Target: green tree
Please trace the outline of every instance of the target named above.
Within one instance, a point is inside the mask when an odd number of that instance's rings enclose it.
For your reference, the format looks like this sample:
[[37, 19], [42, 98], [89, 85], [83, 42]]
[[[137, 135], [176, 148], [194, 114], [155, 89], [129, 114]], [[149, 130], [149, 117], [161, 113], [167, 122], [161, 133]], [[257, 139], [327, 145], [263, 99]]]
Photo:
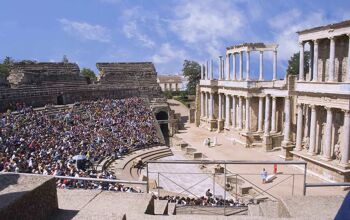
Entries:
[[88, 68], [84, 68], [81, 70], [81, 74], [88, 80], [88, 82], [92, 83], [90, 82], [94, 82], [98, 79], [97, 78], [95, 74], [94, 71]]
[[3, 77], [7, 77], [9, 75], [10, 71], [10, 65], [15, 61], [12, 58], [7, 56], [8, 57], [4, 57], [6, 58], [4, 59], [2, 64], [0, 64], [0, 76]]
[[[287, 74], [294, 75], [298, 75], [299, 73], [299, 58], [300, 56], [299, 51], [298, 53], [294, 53], [293, 55], [288, 62]], [[304, 53], [304, 73], [308, 72], [309, 69], [310, 53], [311, 52], [307, 51], [305, 52]]]
[[183, 64], [183, 68], [182, 71], [184, 76], [187, 77], [188, 80], [187, 89], [188, 94], [195, 94], [196, 86], [199, 82], [200, 78], [200, 66], [197, 62], [188, 60], [185, 60]]

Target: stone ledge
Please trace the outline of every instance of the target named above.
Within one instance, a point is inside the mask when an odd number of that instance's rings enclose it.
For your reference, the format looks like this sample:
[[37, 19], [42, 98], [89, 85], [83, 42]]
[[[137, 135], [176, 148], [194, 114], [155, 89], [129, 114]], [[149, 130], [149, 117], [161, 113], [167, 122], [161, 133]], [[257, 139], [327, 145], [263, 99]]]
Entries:
[[313, 156], [302, 153], [303, 152], [290, 151], [291, 154], [298, 156], [304, 159], [312, 162], [318, 165], [321, 165], [338, 172], [343, 173], [350, 174], [350, 169], [342, 169], [341, 167], [335, 166], [330, 164], [325, 161], [318, 160]]

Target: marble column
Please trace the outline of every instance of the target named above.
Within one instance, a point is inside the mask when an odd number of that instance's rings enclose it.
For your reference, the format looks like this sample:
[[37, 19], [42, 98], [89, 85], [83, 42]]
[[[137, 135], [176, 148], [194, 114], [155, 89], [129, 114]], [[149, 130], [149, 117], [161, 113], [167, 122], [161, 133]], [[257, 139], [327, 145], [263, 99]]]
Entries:
[[259, 97], [259, 101], [258, 114], [258, 132], [262, 132], [263, 128], [263, 97]]
[[332, 134], [333, 118], [332, 109], [330, 108], [326, 108], [327, 112], [326, 124], [325, 131], [324, 146], [323, 153], [324, 159], [329, 160], [331, 160], [331, 152], [332, 146], [331, 148], [332, 138]]
[[348, 160], [349, 162], [349, 157], [350, 139], [350, 115], [349, 110], [345, 110], [347, 111], [344, 111], [344, 120], [343, 131], [342, 138], [343, 136], [342, 143], [342, 150], [341, 148], [342, 154], [341, 161], [341, 165], [346, 166], [348, 166], [349, 165]]
[[243, 51], [240, 51], [239, 56], [239, 79], [240, 81], [243, 80]]
[[204, 78], [204, 65], [201, 65], [201, 80], [205, 79]]
[[218, 64], [219, 80], [222, 80], [222, 56], [219, 56]]
[[232, 122], [232, 127], [235, 128], [236, 128], [236, 97], [234, 96], [232, 96], [232, 118], [231, 116]]
[[348, 38], [349, 37], [348, 47], [348, 51], [347, 66], [347, 82], [350, 82], [350, 34], [347, 34]]
[[230, 99], [229, 95], [225, 94], [226, 99], [225, 100], [225, 125], [226, 128], [229, 128], [230, 122]]
[[305, 105], [304, 104], [305, 112], [305, 121], [304, 125], [305, 123], [304, 130], [304, 140], [309, 137], [309, 132], [310, 112], [309, 106]]
[[205, 93], [201, 92], [201, 117], [204, 117], [205, 116], [204, 105], [205, 107], [204, 102], [204, 94]]
[[233, 71], [232, 76], [233, 74], [232, 79], [235, 80], [236, 80], [236, 56], [234, 52], [232, 55], [232, 73]]
[[209, 61], [206, 61], [206, 66], [205, 71], [206, 75], [206, 79], [209, 80]]
[[214, 117], [213, 116], [214, 99], [214, 95], [215, 94], [211, 93], [209, 95], [210, 99], [209, 97], [209, 119], [212, 120], [213, 120]]
[[318, 80], [318, 40], [314, 40], [314, 50], [313, 57], [314, 55], [313, 66], [313, 74], [312, 81], [317, 82]]
[[243, 97], [239, 96], [239, 100], [238, 113], [238, 128], [240, 131], [243, 127], [242, 125], [243, 117], [243, 111], [242, 98]]
[[305, 80], [310, 81], [312, 80], [313, 69], [313, 65], [314, 55], [313, 56], [314, 50], [314, 46], [312, 41], [309, 41], [310, 52], [309, 67], [309, 74], [308, 79]]
[[264, 80], [264, 77], [263, 70], [264, 72], [263, 67], [263, 51], [260, 51], [259, 60], [259, 80], [262, 81]]
[[299, 57], [299, 81], [303, 81], [305, 80], [304, 65], [304, 42], [300, 42], [299, 45], [300, 56]]
[[285, 142], [289, 142], [290, 140], [290, 119], [291, 121], [290, 114], [290, 97], [288, 96], [286, 97], [285, 98], [285, 103], [284, 107], [285, 115], [284, 121], [285, 119], [284, 126], [284, 137], [283, 141]]
[[250, 51], [246, 51], [246, 81], [249, 81], [250, 79]]
[[269, 95], [266, 95], [265, 100], [265, 116], [264, 129], [264, 133], [265, 135], [269, 135], [270, 131], [270, 99]]
[[250, 105], [251, 97], [246, 97], [246, 109], [245, 107], [246, 113], [245, 128], [246, 132], [249, 132], [250, 130]]
[[224, 80], [225, 80], [225, 60], [223, 59], [221, 59], [221, 75], [222, 75], [221, 79]]
[[210, 70], [210, 79], [213, 80], [214, 78], [214, 71], [213, 68], [214, 70], [214, 65], [212, 64], [214, 64], [213, 60], [211, 60], [210, 67], [211, 67]]
[[273, 53], [273, 80], [277, 80], [277, 50], [274, 50]]
[[230, 80], [230, 54], [226, 54], [226, 69], [225, 67], [226, 75], [226, 80]]
[[271, 119], [271, 132], [275, 133], [276, 131], [276, 97], [272, 97], [272, 104]]
[[335, 41], [334, 37], [330, 37], [330, 49], [329, 60], [328, 77], [328, 82], [333, 82], [334, 80], [334, 69], [335, 53]]
[[221, 93], [218, 93], [218, 120], [220, 120], [221, 122], [222, 118], [222, 104]]
[[316, 114], [316, 107], [315, 105], [311, 105], [311, 113], [310, 130], [310, 140], [309, 149], [308, 153], [311, 155], [315, 155], [316, 141], [316, 119], [317, 121]]
[[300, 151], [302, 148], [302, 137], [303, 115], [303, 111], [302, 106], [301, 104], [297, 104], [297, 124], [296, 141], [296, 150]]
[[206, 114], [206, 118], [209, 118], [209, 93], [207, 92], [204, 94], [206, 95], [205, 100], [206, 98], [206, 112], [205, 110]]

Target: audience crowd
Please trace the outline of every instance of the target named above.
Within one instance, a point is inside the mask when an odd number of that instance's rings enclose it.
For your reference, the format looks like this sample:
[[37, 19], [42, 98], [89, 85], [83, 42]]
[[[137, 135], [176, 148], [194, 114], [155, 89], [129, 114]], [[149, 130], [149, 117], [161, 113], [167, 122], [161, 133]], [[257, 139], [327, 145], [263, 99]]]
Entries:
[[[20, 110], [13, 112], [0, 113], [0, 171], [7, 172], [18, 172], [62, 176], [91, 177], [95, 178], [116, 179], [112, 173], [104, 172], [97, 173], [92, 166], [106, 157], [117, 157], [134, 150], [159, 144], [160, 140], [157, 134], [152, 111], [139, 97], [117, 100], [105, 99], [97, 101], [86, 101], [74, 104], [72, 109], [51, 114], [45, 111], [35, 111], [32, 107], [21, 106]], [[119, 191], [134, 190], [117, 185], [86, 183], [79, 181], [59, 180], [58, 187], [103, 188]]]
[[160, 197], [154, 196], [155, 199], [163, 200], [167, 200], [171, 203], [174, 203], [178, 205], [202, 206], [225, 206], [223, 205], [234, 207], [241, 207], [246, 206], [246, 204], [242, 202], [238, 201], [234, 201], [233, 199], [225, 200], [221, 198], [213, 197], [201, 196], [203, 197], [195, 197], [197, 198], [191, 197], [170, 196], [166, 196]]

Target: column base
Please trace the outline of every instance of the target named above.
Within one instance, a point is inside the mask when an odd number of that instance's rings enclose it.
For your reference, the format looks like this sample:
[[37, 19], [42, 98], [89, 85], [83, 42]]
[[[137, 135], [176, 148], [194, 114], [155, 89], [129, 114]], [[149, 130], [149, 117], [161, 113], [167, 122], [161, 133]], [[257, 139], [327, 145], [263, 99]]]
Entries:
[[292, 160], [293, 158], [293, 154], [290, 152], [293, 150], [294, 146], [292, 143], [293, 142], [283, 140], [281, 144], [282, 148], [282, 153], [281, 157], [285, 159], [286, 160]]
[[329, 158], [325, 157], [326, 156], [321, 156], [320, 159], [324, 161], [331, 161], [333, 159]]
[[219, 132], [224, 129], [224, 120], [220, 119], [222, 120], [218, 120], [217, 123], [217, 129], [218, 127], [217, 131]]
[[336, 166], [338, 166], [344, 169], [346, 169], [350, 168], [350, 164], [349, 163], [345, 164], [341, 163]]
[[317, 154], [314, 152], [309, 152], [308, 150], [307, 154], [311, 156], [315, 156]]
[[272, 139], [270, 135], [269, 134], [265, 134], [264, 133], [262, 142], [264, 149], [265, 147], [265, 151], [267, 151], [267, 152], [272, 150]]

